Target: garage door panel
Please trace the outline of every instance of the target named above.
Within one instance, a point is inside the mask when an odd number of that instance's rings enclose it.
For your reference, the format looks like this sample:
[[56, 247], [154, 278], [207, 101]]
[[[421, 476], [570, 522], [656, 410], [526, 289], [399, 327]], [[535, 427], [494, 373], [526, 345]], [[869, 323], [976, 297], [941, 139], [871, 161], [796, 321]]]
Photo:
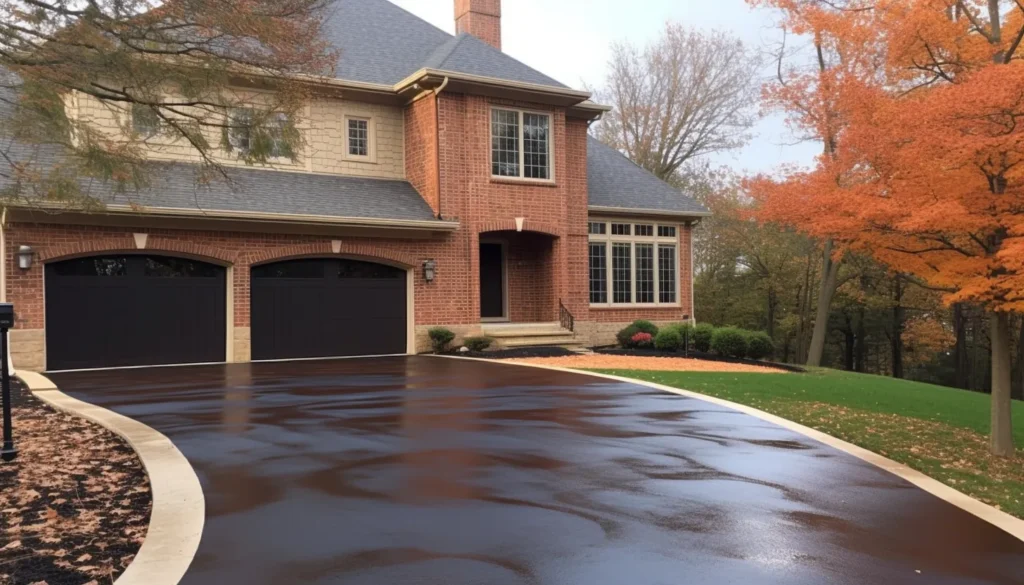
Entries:
[[[46, 337], [48, 370], [224, 361], [226, 357], [226, 271], [221, 267], [157, 256], [117, 256], [88, 258], [46, 265]], [[152, 276], [151, 267], [166, 264], [178, 268], [164, 272], [178, 277]]]
[[407, 311], [406, 272], [392, 267], [364, 262], [336, 259], [305, 259], [254, 268], [252, 282], [252, 353], [255, 360], [324, 357], [406, 353]]

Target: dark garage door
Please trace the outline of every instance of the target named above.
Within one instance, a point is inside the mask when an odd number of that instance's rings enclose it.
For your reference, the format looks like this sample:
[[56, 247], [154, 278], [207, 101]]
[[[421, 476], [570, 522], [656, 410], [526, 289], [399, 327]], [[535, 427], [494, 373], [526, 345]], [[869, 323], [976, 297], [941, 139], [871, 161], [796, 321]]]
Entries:
[[103, 255], [52, 263], [46, 266], [46, 334], [47, 368], [51, 370], [185, 363], [221, 362], [226, 359], [226, 268], [188, 259], [159, 256], [125, 255]]
[[406, 271], [385, 265], [345, 259], [302, 259], [254, 267], [252, 271], [251, 298], [252, 330], [252, 358], [256, 360], [395, 354], [405, 354], [407, 347], [407, 308]]

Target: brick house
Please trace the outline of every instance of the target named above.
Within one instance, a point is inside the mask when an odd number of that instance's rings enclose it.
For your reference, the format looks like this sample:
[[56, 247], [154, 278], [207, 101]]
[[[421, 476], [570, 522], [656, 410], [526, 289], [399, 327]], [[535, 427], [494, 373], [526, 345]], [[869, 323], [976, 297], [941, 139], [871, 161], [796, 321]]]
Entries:
[[[100, 211], [55, 213], [34, 207], [9, 206], [2, 220], [2, 292], [16, 307], [18, 321], [11, 337], [14, 365], [32, 370], [407, 353], [427, 350], [429, 327], [443, 324], [462, 336], [488, 333], [508, 344], [609, 344], [615, 331], [636, 318], [678, 322], [692, 316], [691, 227], [708, 211], [588, 135], [588, 126], [609, 109], [501, 53], [500, 0], [455, 0], [458, 35], [453, 37], [384, 0], [337, 0], [324, 31], [340, 51], [336, 80], [308, 105], [299, 126], [306, 143], [298, 158], [256, 169], [223, 155], [233, 181], [198, 184], [188, 147], [173, 143], [153, 145], [154, 181], [145, 191], [127, 194], [99, 185], [91, 191], [107, 205]], [[119, 126], [114, 112], [81, 96], [69, 96], [68, 113]], [[124, 113], [140, 132], [146, 122]]]

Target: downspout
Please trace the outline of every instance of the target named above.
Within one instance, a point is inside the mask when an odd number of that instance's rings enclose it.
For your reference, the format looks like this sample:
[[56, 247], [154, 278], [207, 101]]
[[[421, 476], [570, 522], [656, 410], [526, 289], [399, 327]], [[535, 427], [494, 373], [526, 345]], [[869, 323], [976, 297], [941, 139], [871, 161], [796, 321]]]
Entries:
[[7, 207], [5, 206], [0, 217], [0, 302], [7, 302], [7, 273], [6, 250], [6, 227]]
[[450, 78], [445, 76], [443, 82], [436, 88], [433, 91], [435, 98], [435, 171], [437, 200], [437, 219], [443, 220], [442, 208], [441, 179], [440, 135], [440, 107], [439, 96], [449, 84]]

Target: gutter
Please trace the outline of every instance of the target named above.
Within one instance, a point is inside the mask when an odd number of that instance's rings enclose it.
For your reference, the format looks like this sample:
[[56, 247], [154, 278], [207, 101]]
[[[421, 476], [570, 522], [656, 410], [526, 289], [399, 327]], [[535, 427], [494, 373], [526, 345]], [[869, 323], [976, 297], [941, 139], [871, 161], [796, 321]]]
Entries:
[[698, 218], [709, 217], [713, 215], [710, 211], [676, 211], [652, 209], [614, 207], [610, 206], [596, 206], [592, 205], [588, 207], [589, 212], [618, 214], [623, 215], [648, 215], [672, 217], [681, 217]]
[[[98, 211], [85, 213], [90, 214], [145, 217], [229, 220], [346, 227], [373, 227], [397, 229], [439, 231], [456, 231], [460, 225], [457, 221], [422, 220], [404, 220], [380, 218], [343, 217], [302, 214], [245, 212], [222, 210], [201, 210], [182, 208], [156, 208], [140, 210], [127, 205], [109, 205]], [[28, 210], [39, 209], [43, 211], [60, 209], [56, 206], [37, 205], [23, 208]], [[74, 212], [74, 210], [61, 210], [67, 212]]]
[[589, 92], [533, 83], [512, 81], [496, 78], [427, 68], [423, 68], [399, 82], [393, 87], [393, 91], [398, 92], [414, 84], [423, 78], [432, 76], [445, 78], [445, 84], [450, 80], [523, 90], [578, 99], [578, 104], [588, 101], [591, 96]]

